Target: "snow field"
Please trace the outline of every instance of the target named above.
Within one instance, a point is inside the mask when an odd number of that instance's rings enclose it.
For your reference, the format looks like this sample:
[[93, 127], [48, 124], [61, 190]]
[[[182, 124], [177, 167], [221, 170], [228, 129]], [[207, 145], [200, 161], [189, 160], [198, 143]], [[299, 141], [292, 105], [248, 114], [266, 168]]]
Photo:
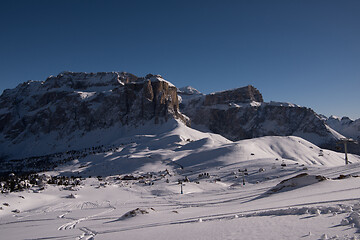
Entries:
[[[61, 186], [47, 184], [45, 189], [32, 189], [0, 195], [0, 234], [7, 239], [143, 239], [244, 239], [353, 239], [359, 237], [360, 225], [360, 178], [356, 177], [360, 172], [360, 157], [355, 155], [349, 155], [352, 164], [345, 166], [342, 154], [322, 149], [298, 137], [266, 137], [235, 142], [231, 142], [218, 135], [204, 133], [188, 128], [177, 122], [171, 122], [159, 130], [150, 130], [145, 134], [133, 134], [116, 140], [117, 148], [79, 158], [48, 173], [54, 175], [72, 175], [85, 177], [80, 186], [72, 191]], [[180, 193], [181, 186], [179, 180], [183, 181], [183, 194]], [[341, 174], [350, 176], [341, 179], [337, 179]], [[125, 176], [132, 176], [134, 180], [125, 180]], [[319, 182], [318, 174], [323, 177]]]

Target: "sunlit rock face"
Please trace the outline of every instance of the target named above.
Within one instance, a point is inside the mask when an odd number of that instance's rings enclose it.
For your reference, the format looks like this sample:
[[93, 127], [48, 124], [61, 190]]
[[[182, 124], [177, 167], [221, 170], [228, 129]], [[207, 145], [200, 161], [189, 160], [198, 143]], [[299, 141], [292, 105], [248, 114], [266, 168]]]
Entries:
[[128, 126], [137, 127], [149, 122], [160, 124], [171, 118], [179, 119], [188, 124], [187, 118], [180, 113], [176, 87], [165, 80], [159, 75], [149, 75], [140, 78], [126, 72], [109, 72], [89, 73], [63, 72], [56, 76], [51, 76], [45, 81], [29, 81], [19, 85], [15, 89], [5, 90], [0, 97], [0, 144], [4, 147], [10, 144], [18, 144], [30, 138], [41, 138], [52, 135], [54, 139], [58, 140], [75, 133], [80, 136], [95, 130], [107, 129], [116, 126]]
[[263, 99], [261, 93], [257, 89], [250, 85], [249, 86], [221, 92], [209, 94], [205, 96], [204, 105], [206, 106], [210, 106], [218, 104], [227, 104], [235, 102], [240, 103], [249, 103], [254, 101], [257, 102], [263, 102]]
[[255, 87], [250, 85], [241, 88], [205, 95], [193, 90], [193, 94], [183, 91], [179, 91], [179, 95], [185, 100], [180, 105], [181, 111], [189, 117], [194, 127], [202, 128], [206, 128], [215, 133], [220, 134], [233, 141], [264, 136], [288, 136], [292, 135], [302, 137], [318, 145], [331, 148], [335, 148], [336, 141], [341, 135], [331, 129], [327, 126], [322, 118], [311, 109], [288, 103], [275, 102], [265, 103], [261, 94]]

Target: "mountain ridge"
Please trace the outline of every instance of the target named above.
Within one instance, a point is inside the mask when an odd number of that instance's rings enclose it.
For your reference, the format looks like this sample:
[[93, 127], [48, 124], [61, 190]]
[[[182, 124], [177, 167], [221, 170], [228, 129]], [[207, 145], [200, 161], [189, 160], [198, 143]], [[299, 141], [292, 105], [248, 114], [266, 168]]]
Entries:
[[[316, 113], [312, 109], [289, 103], [273, 102], [264, 102], [260, 91], [251, 85], [244, 87], [204, 95], [192, 87], [178, 88], [158, 75], [149, 74], [144, 77], [138, 77], [128, 72], [100, 72], [96, 73], [70, 72], [66, 71], [54, 76], [50, 76], [44, 81], [30, 81], [20, 84], [15, 89], [6, 89], [0, 97], [0, 146], [2, 150], [0, 157], [5, 158], [14, 158], [29, 157], [35, 154], [71, 150], [76, 146], [83, 148], [90, 147], [103, 141], [107, 144], [111, 144], [105, 135], [115, 131], [120, 138], [126, 129], [137, 128], [151, 122], [153, 127], [166, 122], [170, 119], [177, 119], [188, 125], [192, 124], [197, 129], [204, 129], [221, 135], [233, 141], [272, 135], [277, 136], [298, 136], [322, 147], [335, 149], [337, 140], [344, 136], [334, 130]], [[60, 148], [57, 143], [69, 142]]]
[[[180, 110], [191, 119], [194, 127], [198, 125], [204, 126], [211, 131], [222, 135], [233, 141], [271, 135], [282, 136], [293, 135], [305, 138], [307, 140], [316, 144], [330, 147], [334, 145], [336, 141], [343, 136], [335, 131], [331, 130], [322, 119], [320, 115], [316, 114], [312, 109], [289, 103], [279, 102], [264, 102], [261, 93], [250, 84], [249, 86], [205, 95], [195, 94], [192, 96], [186, 95], [186, 101], [180, 103]], [[245, 100], [240, 97], [244, 95], [248, 96]], [[183, 98], [182, 92], [177, 93]]]
[[[0, 146], [2, 150], [2, 155], [22, 156], [23, 149], [19, 145], [28, 139], [33, 139], [33, 142], [41, 141], [42, 138], [55, 143], [70, 136], [78, 139], [90, 132], [102, 129], [108, 129], [115, 126], [121, 127], [128, 126], [140, 126], [149, 121], [159, 125], [171, 118], [179, 119], [185, 123], [190, 124], [186, 116], [179, 112], [178, 100], [175, 86], [158, 75], [148, 75], [140, 79], [133, 74], [112, 72], [108, 73], [80, 73], [66, 72], [58, 75], [49, 77], [46, 81], [29, 81], [19, 85], [15, 89], [7, 90], [0, 96]], [[31, 146], [27, 155], [31, 154], [31, 148], [37, 148], [36, 144], [29, 142]]]

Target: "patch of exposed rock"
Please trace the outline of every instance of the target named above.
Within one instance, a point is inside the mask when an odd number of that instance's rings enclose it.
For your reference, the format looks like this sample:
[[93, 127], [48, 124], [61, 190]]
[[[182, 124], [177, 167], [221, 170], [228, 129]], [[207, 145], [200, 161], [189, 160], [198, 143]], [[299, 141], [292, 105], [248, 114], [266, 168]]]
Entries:
[[249, 103], [254, 101], [257, 102], [263, 102], [263, 98], [260, 92], [254, 87], [250, 85], [248, 85], [248, 86], [231, 90], [229, 90], [221, 92], [209, 94], [205, 96], [204, 102], [204, 106], [210, 106], [218, 104], [228, 104], [233, 102], [242, 103]]

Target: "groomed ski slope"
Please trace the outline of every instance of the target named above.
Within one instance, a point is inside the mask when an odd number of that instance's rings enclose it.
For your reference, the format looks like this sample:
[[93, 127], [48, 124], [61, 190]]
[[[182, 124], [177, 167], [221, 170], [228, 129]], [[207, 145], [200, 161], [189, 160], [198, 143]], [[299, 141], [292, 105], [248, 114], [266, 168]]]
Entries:
[[[360, 225], [360, 178], [355, 177], [360, 173], [360, 156], [349, 155], [350, 164], [345, 166], [343, 154], [319, 148], [309, 142], [298, 137], [268, 137], [232, 142], [216, 134], [203, 133], [187, 127], [176, 121], [170, 121], [160, 128], [149, 128], [137, 129], [113, 142], [113, 148], [106, 152], [92, 154], [74, 161], [45, 174], [54, 175], [81, 176], [85, 178], [80, 186], [72, 188], [48, 184], [43, 191], [35, 187], [25, 191], [0, 195], [0, 233], [2, 239], [355, 239], [359, 237]], [[142, 178], [135, 180], [121, 180], [126, 174]], [[178, 179], [189, 179], [182, 185], [183, 195]], [[339, 175], [349, 175], [339, 179]]]

